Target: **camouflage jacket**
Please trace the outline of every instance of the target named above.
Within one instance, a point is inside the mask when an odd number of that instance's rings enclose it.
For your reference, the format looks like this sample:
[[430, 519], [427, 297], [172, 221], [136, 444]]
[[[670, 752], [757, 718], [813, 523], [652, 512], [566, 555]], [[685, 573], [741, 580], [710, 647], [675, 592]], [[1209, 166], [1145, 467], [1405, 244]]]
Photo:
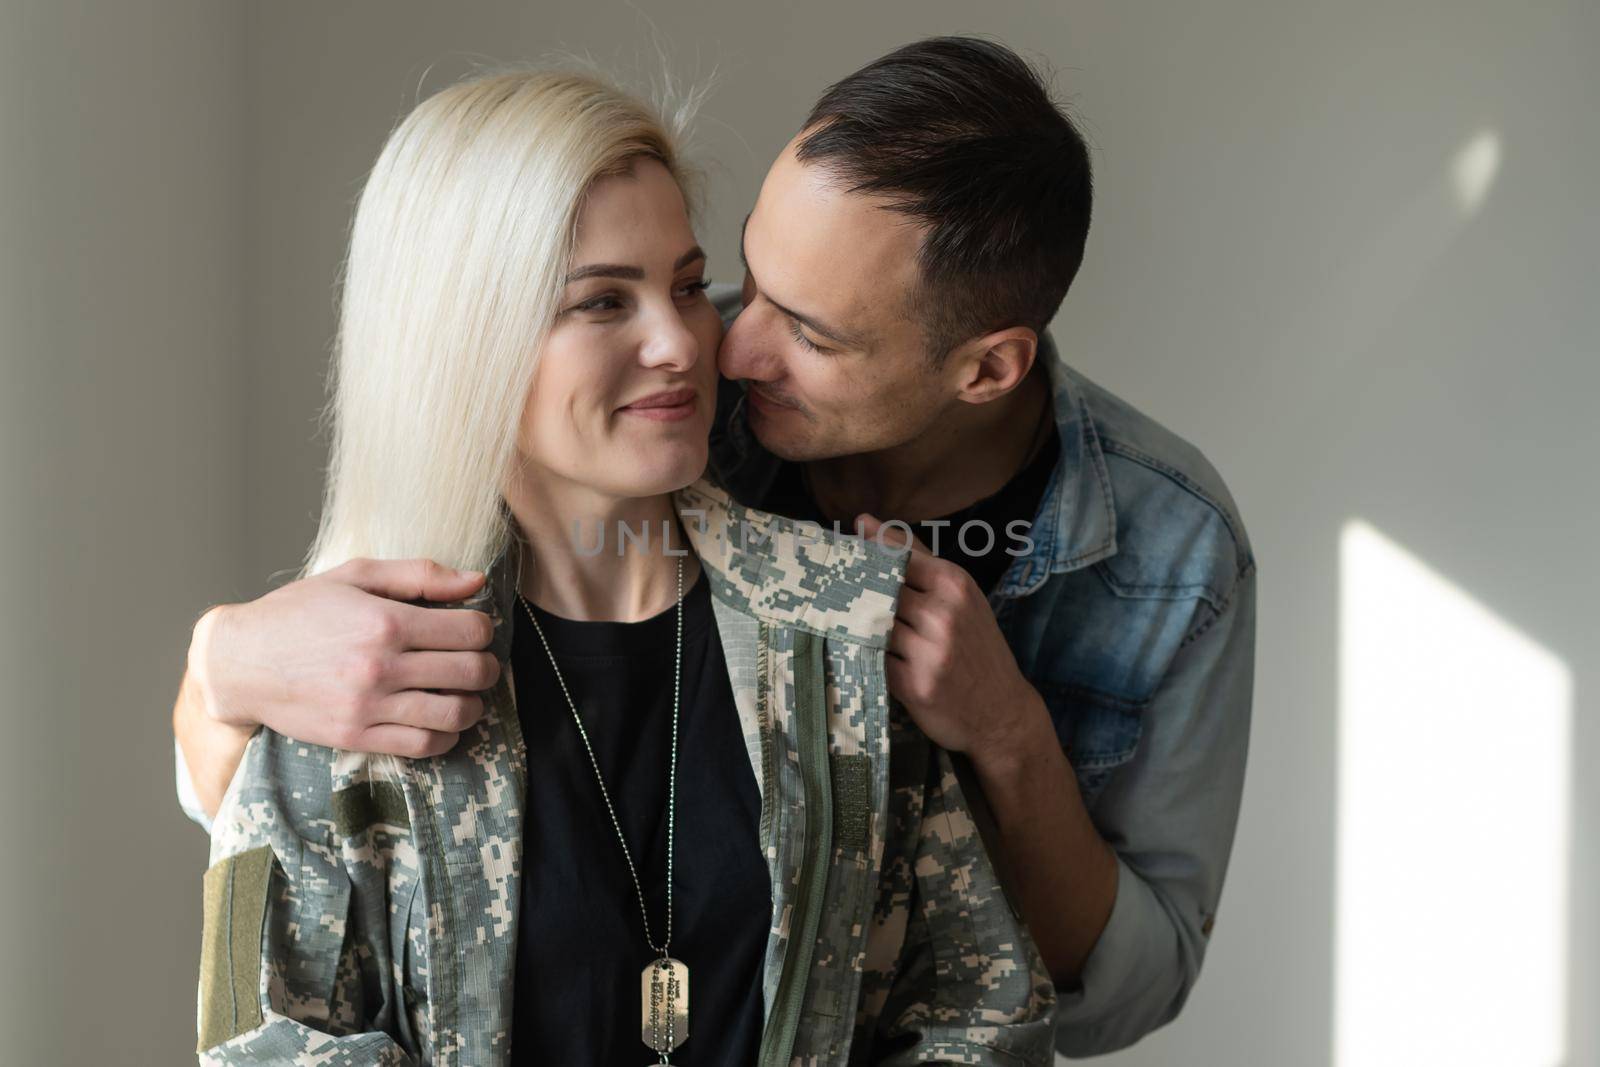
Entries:
[[[912, 1063], [1049, 1064], [1054, 987], [1027, 932], [1002, 892], [949, 757], [917, 731], [886, 692], [884, 651], [904, 570], [902, 554], [737, 505], [718, 487], [704, 480], [676, 494], [691, 542], [711, 580], [715, 616], [753, 771], [761, 787], [760, 837], [772, 884], [772, 916], [764, 964], [761, 1066]], [[497, 1065], [509, 1062], [520, 885], [525, 754], [509, 667], [510, 614], [517, 579], [507, 554], [491, 568], [484, 591], [470, 604], [495, 618], [495, 651], [504, 668], [480, 722], [444, 757], [398, 762], [396, 778], [375, 775], [366, 759], [260, 730], [252, 740], [214, 822], [205, 897], [199, 1015], [201, 1063]]]

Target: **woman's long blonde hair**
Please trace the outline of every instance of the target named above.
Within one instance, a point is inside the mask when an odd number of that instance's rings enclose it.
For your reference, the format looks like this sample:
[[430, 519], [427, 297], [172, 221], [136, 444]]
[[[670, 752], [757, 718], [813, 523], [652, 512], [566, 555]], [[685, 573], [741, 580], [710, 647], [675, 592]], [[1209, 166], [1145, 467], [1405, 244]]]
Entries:
[[510, 532], [503, 509], [503, 491], [514, 471], [518, 432], [536, 361], [556, 313], [585, 193], [597, 178], [626, 171], [640, 157], [663, 162], [692, 200], [677, 146], [699, 98], [695, 93], [676, 104], [669, 118], [591, 73], [563, 68], [477, 74], [419, 103], [392, 131], [364, 186], [351, 231], [326, 418], [333, 430], [321, 521], [301, 574], [317, 574], [354, 557], [429, 558], [461, 569], [486, 569], [506, 548]]

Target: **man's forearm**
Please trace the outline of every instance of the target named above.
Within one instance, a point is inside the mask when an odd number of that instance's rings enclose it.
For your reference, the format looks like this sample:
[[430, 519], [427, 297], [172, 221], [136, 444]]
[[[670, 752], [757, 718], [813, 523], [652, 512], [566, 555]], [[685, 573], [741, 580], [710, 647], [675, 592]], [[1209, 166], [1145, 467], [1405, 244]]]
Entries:
[[173, 730], [188, 769], [195, 795], [208, 818], [214, 816], [241, 760], [247, 743], [256, 728], [220, 722], [208, 713], [204, 699], [201, 679], [197, 677], [196, 656], [202, 656], [212, 628], [217, 620], [217, 609], [213, 609], [197, 623], [189, 657], [190, 661], [183, 678], [173, 712]]
[[1033, 691], [1033, 703], [1014, 734], [984, 750], [969, 753], [997, 825], [1003, 854], [995, 859], [1006, 870], [1021, 909], [1043, 957], [1058, 985], [1075, 982], [1107, 923], [1116, 898], [1118, 869], [1115, 855], [1090, 820], [1069, 761], [1062, 750], [1043, 700]]

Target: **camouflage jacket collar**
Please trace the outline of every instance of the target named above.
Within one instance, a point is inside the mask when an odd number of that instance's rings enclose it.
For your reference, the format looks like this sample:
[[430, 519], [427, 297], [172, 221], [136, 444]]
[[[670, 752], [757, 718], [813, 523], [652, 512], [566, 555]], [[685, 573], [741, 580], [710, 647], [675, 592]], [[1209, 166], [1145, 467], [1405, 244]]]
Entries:
[[[823, 535], [821, 526], [746, 507], [710, 479], [704, 478], [674, 493], [674, 501], [689, 540], [711, 582], [714, 596], [727, 606], [778, 626], [791, 626], [823, 637], [857, 642], [876, 648], [887, 646], [906, 553], [858, 536]], [[522, 556], [513, 540], [491, 567], [485, 591], [468, 604], [480, 604], [496, 620], [513, 617]], [[504, 665], [510, 654], [511, 628], [497, 626], [491, 648]]]
[[884, 648], [893, 620], [905, 553], [856, 536], [822, 536], [821, 527], [745, 507], [712, 482], [704, 478], [674, 495], [691, 543], [712, 580], [714, 594], [730, 606], [773, 624], [795, 627], [823, 637], [853, 641]]

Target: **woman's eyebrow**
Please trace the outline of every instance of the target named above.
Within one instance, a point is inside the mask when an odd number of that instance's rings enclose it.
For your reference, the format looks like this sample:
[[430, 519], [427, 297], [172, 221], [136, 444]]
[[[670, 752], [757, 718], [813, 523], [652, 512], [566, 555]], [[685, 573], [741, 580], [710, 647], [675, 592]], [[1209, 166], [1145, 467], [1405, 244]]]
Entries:
[[[644, 270], [638, 266], [614, 264], [591, 264], [574, 269], [565, 279], [566, 284], [592, 277], [604, 277], [638, 281], [644, 279]], [[673, 273], [696, 261], [707, 258], [704, 251], [697, 245], [687, 251], [674, 262], [672, 269]]]

